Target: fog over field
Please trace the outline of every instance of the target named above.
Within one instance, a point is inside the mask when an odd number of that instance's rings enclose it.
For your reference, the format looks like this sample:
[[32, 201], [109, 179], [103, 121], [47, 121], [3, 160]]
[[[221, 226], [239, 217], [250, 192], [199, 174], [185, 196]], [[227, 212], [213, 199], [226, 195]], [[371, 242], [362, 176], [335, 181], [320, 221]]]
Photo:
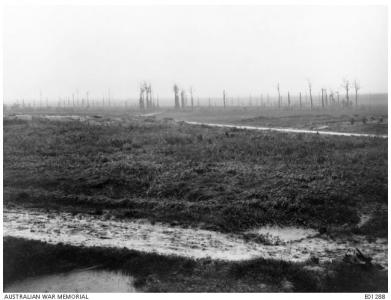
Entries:
[[187, 90], [192, 86], [196, 97], [221, 97], [223, 88], [231, 98], [263, 94], [277, 95], [276, 84], [280, 83], [282, 94], [304, 92], [307, 88], [307, 80], [311, 80], [314, 90], [327, 89], [341, 89], [342, 78], [361, 82], [361, 93], [387, 93], [387, 9], [383, 6], [362, 6], [93, 6], [59, 6], [7, 7], [5, 11], [4, 60], [4, 98], [6, 103], [11, 103], [18, 99], [47, 98], [51, 101], [57, 101], [58, 97], [85, 96], [88, 91], [90, 98], [108, 97], [126, 99], [137, 99], [141, 82], [145, 80], [152, 83], [154, 95], [162, 99], [162, 104], [170, 104], [173, 96], [172, 87], [174, 83]]

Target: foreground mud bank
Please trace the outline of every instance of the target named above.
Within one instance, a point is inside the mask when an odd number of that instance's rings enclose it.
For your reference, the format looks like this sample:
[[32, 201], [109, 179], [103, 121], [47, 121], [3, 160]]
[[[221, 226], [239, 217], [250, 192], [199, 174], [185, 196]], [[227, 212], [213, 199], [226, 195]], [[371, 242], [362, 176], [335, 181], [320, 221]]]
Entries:
[[61, 243], [78, 246], [125, 248], [145, 252], [154, 252], [166, 255], [172, 255], [193, 258], [207, 258], [232, 261], [239, 261], [257, 258], [272, 259], [293, 262], [304, 262], [314, 258], [322, 263], [343, 259], [351, 249], [359, 248], [364, 254], [372, 258], [373, 262], [387, 268], [387, 256], [388, 246], [387, 239], [379, 238], [369, 241], [363, 236], [356, 235], [349, 237], [332, 239], [325, 235], [321, 235], [310, 229], [289, 227], [285, 228], [273, 227], [265, 227], [249, 231], [243, 235], [225, 234], [212, 231], [198, 229], [175, 227], [157, 223], [153, 224], [144, 220], [132, 220], [108, 219], [104, 216], [51, 212], [36, 210], [16, 208], [4, 210], [4, 236], [9, 236], [37, 240], [54, 244]]

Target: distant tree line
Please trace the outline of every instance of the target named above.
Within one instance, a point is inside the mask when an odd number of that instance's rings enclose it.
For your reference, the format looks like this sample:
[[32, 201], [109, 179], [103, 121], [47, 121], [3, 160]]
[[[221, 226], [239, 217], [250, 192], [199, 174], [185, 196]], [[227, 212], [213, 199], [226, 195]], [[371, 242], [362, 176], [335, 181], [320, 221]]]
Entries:
[[[326, 88], [322, 87], [320, 91], [319, 104], [320, 107], [324, 108], [333, 106], [334, 107], [339, 106], [346, 107], [359, 106], [358, 102], [360, 86], [356, 79], [352, 85], [348, 80], [344, 79], [341, 86], [344, 91], [344, 96], [342, 99], [338, 91], [331, 89], [327, 90]], [[256, 106], [263, 106], [267, 105], [271, 106], [275, 105], [280, 109], [284, 107], [291, 107], [294, 105], [292, 99], [292, 94], [288, 90], [286, 100], [285, 102], [281, 93], [280, 84], [279, 81], [276, 86], [277, 92], [277, 100], [271, 103], [269, 94], [266, 95], [266, 104], [262, 93], [259, 98], [255, 98]], [[296, 107], [303, 108], [309, 106], [311, 109], [315, 107], [315, 100], [313, 94], [312, 82], [308, 79], [308, 94], [305, 95], [305, 101], [303, 101], [303, 96], [301, 91], [296, 95], [296, 99], [298, 99], [298, 103], [295, 104]], [[188, 108], [187, 99], [187, 95], [185, 90], [179, 88], [176, 83], [173, 88], [174, 94], [174, 107], [178, 110]], [[225, 108], [229, 106], [253, 106], [253, 98], [250, 94], [247, 104], [242, 102], [237, 99], [236, 105], [234, 103], [234, 99], [228, 97], [225, 88], [222, 92], [222, 96], [220, 104], [214, 102], [214, 106], [221, 106]], [[355, 94], [355, 101], [353, 104], [349, 93], [351, 88], [354, 88]], [[190, 88], [191, 102], [191, 108], [194, 108], [193, 97], [193, 90]], [[211, 98], [208, 98], [208, 106], [212, 107], [212, 102]]]
[[[284, 109], [293, 107], [313, 109], [315, 107], [321, 108], [334, 107], [353, 107], [359, 105], [359, 92], [361, 87], [357, 79], [351, 83], [348, 79], [343, 79], [340, 87], [344, 91], [341, 93], [336, 89], [322, 87], [319, 91], [319, 95], [314, 95], [314, 91], [310, 80], [307, 81], [307, 91], [293, 94], [288, 90], [284, 99], [279, 81], [276, 86], [277, 95], [272, 97], [268, 94], [265, 95], [261, 94], [255, 97], [251, 95], [246, 99], [246, 97], [231, 97], [225, 88], [222, 91], [221, 97], [215, 98], [207, 97], [203, 103], [210, 107], [215, 106], [219, 106], [224, 108], [236, 106], [255, 106], [260, 107], [264, 106], [275, 107], [279, 109]], [[71, 97], [60, 97], [54, 106], [52, 100], [50, 105], [48, 98], [43, 99], [41, 91], [38, 100], [34, 99], [28, 102], [23, 99], [19, 100], [11, 106], [14, 108], [47, 108], [51, 107], [66, 108], [80, 108], [120, 106], [118, 100], [114, 103], [109, 90], [108, 95], [100, 99], [96, 98], [91, 98], [88, 90], [82, 98], [78, 92], [72, 93]], [[173, 84], [174, 102], [174, 108], [177, 110], [194, 109], [196, 106], [200, 106], [200, 99], [198, 96], [195, 104], [194, 91], [192, 87], [188, 89], [180, 88], [178, 84]], [[152, 86], [150, 82], [145, 81], [140, 84], [139, 91], [138, 104], [134, 104], [142, 111], [151, 111], [159, 108], [159, 98], [153, 95]], [[126, 107], [130, 107], [129, 100], [125, 100], [121, 104]]]

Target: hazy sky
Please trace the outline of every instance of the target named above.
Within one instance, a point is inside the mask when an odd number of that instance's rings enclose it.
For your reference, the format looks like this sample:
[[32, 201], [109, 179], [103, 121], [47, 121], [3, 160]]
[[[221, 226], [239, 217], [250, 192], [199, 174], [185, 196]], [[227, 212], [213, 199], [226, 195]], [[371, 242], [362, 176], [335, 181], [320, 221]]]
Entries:
[[339, 88], [343, 78], [358, 79], [362, 86], [362, 92], [387, 92], [387, 8], [383, 6], [164, 6], [42, 6], [22, 7], [6, 7], [4, 33], [4, 90], [6, 102], [12, 101], [16, 98], [38, 98], [41, 89], [44, 98], [56, 99], [60, 96], [70, 95], [78, 90], [81, 96], [88, 90], [91, 97], [102, 97], [110, 89], [112, 97], [137, 97], [139, 84], [144, 80], [150, 81], [155, 93], [162, 97], [172, 96], [172, 87], [174, 82], [187, 89], [192, 86], [197, 96], [221, 96], [223, 88], [232, 96], [258, 95], [262, 93], [276, 94], [276, 83], [280, 81], [281, 93], [306, 91], [308, 78], [312, 80], [314, 89], [327, 88]]

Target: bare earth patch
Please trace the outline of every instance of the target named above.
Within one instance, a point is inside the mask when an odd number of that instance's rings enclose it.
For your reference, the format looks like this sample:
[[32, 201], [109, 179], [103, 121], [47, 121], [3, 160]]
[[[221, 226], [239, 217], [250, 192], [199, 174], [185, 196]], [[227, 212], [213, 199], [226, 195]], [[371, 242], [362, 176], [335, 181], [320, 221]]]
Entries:
[[297, 262], [305, 261], [313, 257], [317, 257], [321, 263], [343, 258], [349, 249], [358, 248], [367, 255], [373, 258], [373, 262], [387, 268], [387, 256], [388, 246], [387, 239], [379, 238], [369, 241], [363, 236], [355, 235], [349, 238], [332, 238], [322, 235], [316, 235], [312, 229], [296, 228], [284, 228], [266, 227], [257, 230], [258, 235], [280, 239], [278, 244], [263, 243], [245, 239], [238, 234], [225, 234], [212, 231], [197, 229], [174, 227], [158, 223], [154, 224], [144, 220], [128, 220], [108, 219], [103, 216], [98, 216], [86, 214], [78, 214], [50, 212], [39, 210], [16, 209], [4, 209], [4, 236], [10, 236], [38, 240], [54, 244], [61, 243], [79, 246], [92, 246], [125, 248], [147, 252], [155, 252], [160, 254], [199, 258], [209, 257], [213, 259], [236, 261], [257, 258], [263, 258]]

